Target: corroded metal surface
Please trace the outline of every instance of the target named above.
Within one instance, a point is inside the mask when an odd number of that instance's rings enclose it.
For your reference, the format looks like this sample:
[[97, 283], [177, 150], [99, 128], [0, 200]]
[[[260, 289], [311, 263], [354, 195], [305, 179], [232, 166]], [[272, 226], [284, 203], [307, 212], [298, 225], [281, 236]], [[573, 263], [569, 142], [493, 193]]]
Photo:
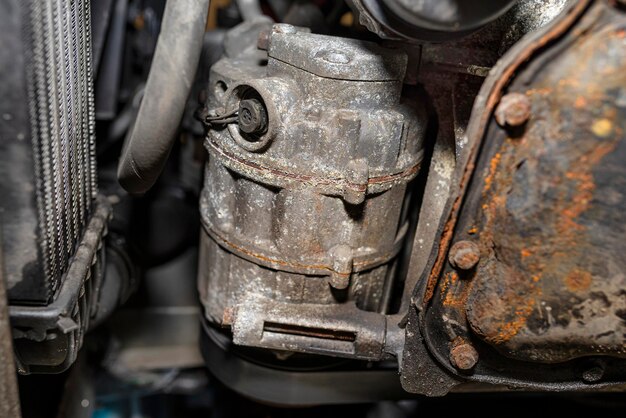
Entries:
[[[500, 144], [491, 157], [484, 179], [476, 216], [476, 233], [485, 256], [476, 273], [467, 300], [468, 319], [474, 332], [509, 356], [532, 361], [556, 362], [587, 355], [604, 354], [626, 357], [626, 261], [624, 257], [626, 230], [625, 192], [626, 188], [626, 136], [626, 16], [614, 17], [615, 13], [598, 11], [597, 21], [568, 48], [567, 53], [545, 58], [539, 63], [546, 65], [536, 74], [523, 74], [528, 85], [516, 83], [515, 88], [531, 100], [532, 115], [525, 132], [517, 138], [513, 133]], [[611, 19], [602, 15], [610, 13]]]
[[[626, 374], [620, 318], [623, 296], [620, 258], [624, 235], [620, 191], [623, 187], [623, 139], [624, 15], [609, 2], [572, 2], [553, 23], [518, 43], [493, 67], [475, 102], [472, 117], [459, 147], [455, 178], [440, 227], [441, 240], [437, 243], [413, 297], [415, 312], [409, 312], [402, 373], [404, 389], [430, 395], [441, 395], [464, 380], [546, 390], [592, 390], [623, 385]], [[497, 106], [505, 93], [522, 93], [530, 103], [530, 114], [511, 123], [501, 117], [502, 127], [496, 121]], [[477, 266], [464, 270], [450, 263], [450, 246], [460, 241], [473, 242], [481, 251]], [[460, 346], [472, 347], [478, 355], [472, 369], [460, 367], [453, 357]], [[606, 305], [599, 289], [610, 299], [611, 307]], [[612, 339], [612, 344], [599, 346], [603, 338]], [[542, 362], [530, 368], [528, 361]]]
[[[359, 358], [376, 359], [382, 357], [386, 324], [384, 314], [388, 307], [398, 257], [408, 230], [406, 186], [417, 174], [421, 163], [425, 118], [421, 106], [401, 100], [401, 89], [408, 58], [401, 50], [386, 49], [367, 42], [311, 34], [283, 23], [265, 29], [270, 34], [261, 45], [268, 53], [251, 49], [232, 51], [212, 68], [210, 96], [205, 114], [210, 125], [205, 145], [210, 155], [201, 202], [203, 226], [199, 288], [206, 315], [213, 324], [231, 327], [236, 344]], [[264, 30], [250, 21], [235, 29], [239, 32]], [[257, 106], [248, 114], [242, 130], [242, 102]]]

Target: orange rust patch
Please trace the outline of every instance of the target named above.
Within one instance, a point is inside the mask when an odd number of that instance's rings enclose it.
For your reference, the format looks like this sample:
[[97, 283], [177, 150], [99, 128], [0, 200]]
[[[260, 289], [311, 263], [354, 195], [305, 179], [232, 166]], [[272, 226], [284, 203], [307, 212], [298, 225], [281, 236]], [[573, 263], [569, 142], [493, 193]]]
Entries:
[[553, 93], [553, 92], [552, 88], [544, 87], [546, 88], [539, 88], [531, 89], [527, 90], [525, 94], [528, 96], [539, 95], [549, 95]]
[[580, 82], [581, 81], [576, 78], [573, 78], [569, 79], [562, 79], [558, 81], [558, 87], [560, 88], [569, 87], [573, 88], [577, 88], [580, 86]]
[[528, 249], [522, 249], [520, 252], [521, 257], [524, 258], [528, 257], [532, 255], [532, 252]]
[[516, 317], [514, 320], [504, 324], [496, 335], [488, 338], [488, 341], [494, 344], [501, 344], [505, 343], [518, 334], [519, 330], [525, 326], [527, 319], [534, 307], [534, 300], [530, 299], [527, 306], [519, 307], [515, 313]]
[[581, 270], [575, 269], [566, 276], [564, 280], [567, 287], [570, 291], [575, 292], [583, 292], [589, 289], [591, 285], [592, 281], [592, 276], [589, 272]]
[[490, 162], [489, 174], [486, 177], [484, 182], [485, 184], [483, 191], [483, 193], [487, 193], [491, 189], [493, 181], [495, 175], [501, 159], [501, 153], [497, 152]]
[[[429, 275], [426, 288], [423, 302], [424, 306], [432, 299], [437, 283], [439, 275], [447, 258], [446, 255], [453, 233], [453, 229], [456, 219], [449, 219], [445, 224], [440, 242], [440, 246], [435, 263]], [[455, 201], [454, 206], [459, 205], [461, 200], [458, 197]]]
[[576, 222], [577, 218], [588, 209], [589, 204], [592, 200], [595, 187], [593, 175], [590, 170], [601, 161], [603, 157], [609, 153], [615, 148], [616, 144], [612, 142], [610, 143], [602, 143], [592, 149], [591, 152], [581, 157], [575, 169], [567, 172], [564, 177], [577, 183], [576, 192], [569, 203], [561, 212], [561, 217], [556, 227], [557, 232], [566, 238], [571, 236], [571, 232], [584, 229], [584, 227]]
[[586, 98], [582, 96], [578, 96], [575, 101], [574, 104], [574, 105], [577, 109], [581, 109], [586, 107], [587, 106], [587, 102]]
[[[477, 118], [475, 123], [471, 123], [467, 130], [470, 143], [475, 143], [470, 151], [470, 157], [460, 181], [460, 193], [455, 199], [444, 226], [434, 264], [429, 274], [422, 302], [423, 306], [427, 305], [432, 297], [442, 268], [444, 263], [449, 245], [456, 222], [461, 201], [470, 178], [475, 168], [475, 161], [480, 141], [495, 107], [501, 97], [503, 89], [513, 76], [520, 66], [524, 63], [538, 50], [570, 28], [572, 23], [579, 17], [589, 4], [589, 0], [581, 0], [573, 5], [568, 14], [554, 25], [549, 32], [533, 42], [521, 53], [515, 59], [503, 72], [501, 77], [493, 85], [484, 105], [485, 111], [481, 118]], [[551, 94], [551, 89], [547, 88], [542, 91], [527, 91], [527, 95], [536, 94]]]
[[442, 282], [440, 286], [441, 286], [441, 291], [442, 293], [446, 293], [452, 280], [451, 274], [452, 275], [457, 273], [451, 272], [453, 273], [449, 273], [445, 274]]
[[[471, 292], [471, 282], [467, 282], [465, 286], [459, 287], [462, 286], [458, 284], [452, 286], [448, 289], [442, 302], [442, 305], [449, 308], [455, 309], [465, 314], [465, 309], [467, 305], [467, 301]], [[457, 277], [452, 278], [453, 281], [458, 281], [460, 277], [456, 276]]]
[[493, 344], [504, 344], [517, 335], [522, 328], [525, 327], [528, 318], [531, 314], [536, 304], [536, 298], [542, 293], [540, 288], [535, 285], [540, 279], [538, 275], [531, 278], [533, 284], [530, 285], [530, 291], [528, 295], [524, 297], [516, 303], [512, 303], [516, 307], [513, 319], [504, 323], [498, 328], [498, 332], [493, 335], [487, 337], [486, 340]]

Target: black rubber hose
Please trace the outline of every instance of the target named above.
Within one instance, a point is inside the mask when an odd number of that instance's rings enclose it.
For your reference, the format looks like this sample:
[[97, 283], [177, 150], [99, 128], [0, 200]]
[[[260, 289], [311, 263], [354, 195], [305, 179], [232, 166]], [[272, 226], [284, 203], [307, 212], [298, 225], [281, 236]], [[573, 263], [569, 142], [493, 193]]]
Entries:
[[161, 173], [171, 149], [185, 109], [186, 101], [193, 83], [201, 52], [210, 0], [167, 0], [161, 29], [142, 101], [134, 124], [126, 138], [118, 168], [118, 181], [129, 193], [142, 194], [151, 188]]

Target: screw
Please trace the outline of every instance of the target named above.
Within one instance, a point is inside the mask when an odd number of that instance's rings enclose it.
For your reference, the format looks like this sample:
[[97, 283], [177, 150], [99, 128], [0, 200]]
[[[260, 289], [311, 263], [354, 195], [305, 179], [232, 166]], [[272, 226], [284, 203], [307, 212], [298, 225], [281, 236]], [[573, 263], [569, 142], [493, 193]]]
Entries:
[[266, 110], [262, 103], [256, 99], [247, 99], [241, 101], [239, 107], [239, 117], [238, 124], [241, 131], [247, 134], [262, 134], [267, 131], [268, 119]]
[[495, 117], [498, 124], [503, 127], [507, 126], [516, 127], [523, 125], [530, 118], [531, 112], [531, 105], [530, 101], [526, 95], [519, 93], [509, 93], [502, 97], [495, 111]]
[[477, 244], [471, 241], [463, 240], [455, 243], [451, 248], [449, 254], [449, 261], [452, 266], [464, 270], [468, 270], [474, 267], [478, 262], [480, 258], [480, 250]]
[[479, 356], [475, 348], [469, 343], [461, 343], [452, 348], [450, 352], [450, 360], [452, 365], [459, 369], [464, 370], [469, 370], [473, 368], [478, 362]]

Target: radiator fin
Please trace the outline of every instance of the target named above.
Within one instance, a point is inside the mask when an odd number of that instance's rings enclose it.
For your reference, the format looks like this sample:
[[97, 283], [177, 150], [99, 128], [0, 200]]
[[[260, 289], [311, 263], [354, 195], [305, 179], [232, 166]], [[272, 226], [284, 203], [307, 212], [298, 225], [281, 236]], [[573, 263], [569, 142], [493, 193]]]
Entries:
[[72, 0], [34, 0], [28, 2], [25, 35], [27, 44], [29, 103], [31, 126], [31, 136], [36, 183], [36, 198], [39, 217], [39, 241], [48, 288], [48, 298], [52, 298], [57, 289], [80, 240], [89, 217], [93, 201], [97, 193], [95, 153], [93, 84], [91, 62], [90, 18], [90, 1]]

